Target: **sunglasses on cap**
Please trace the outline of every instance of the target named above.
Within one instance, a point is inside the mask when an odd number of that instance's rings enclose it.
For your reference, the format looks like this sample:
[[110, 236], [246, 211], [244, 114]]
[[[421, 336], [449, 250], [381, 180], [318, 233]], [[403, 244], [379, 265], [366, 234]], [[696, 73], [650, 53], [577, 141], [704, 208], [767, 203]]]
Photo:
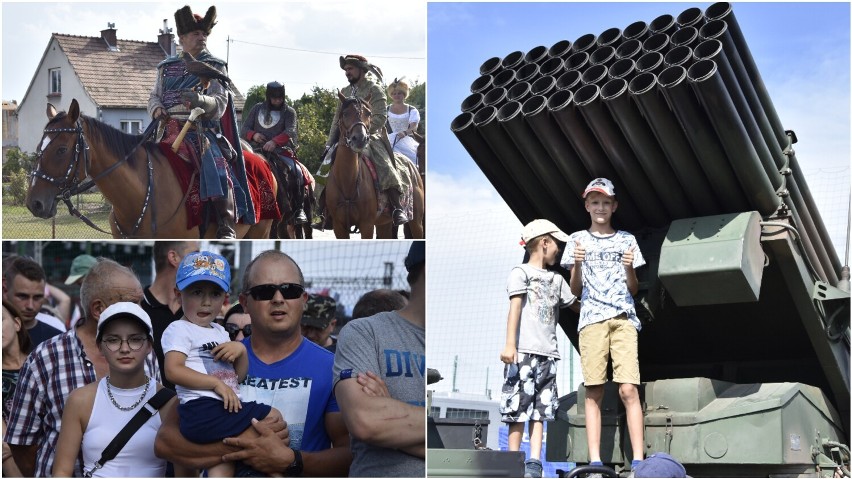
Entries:
[[225, 323], [224, 327], [233, 341], [241, 330], [246, 338], [252, 335], [252, 327], [250, 323], [241, 328], [237, 324], [233, 323]]
[[272, 284], [267, 284], [257, 285], [247, 290], [247, 292], [253, 299], [261, 301], [267, 301], [272, 300], [277, 290], [280, 291], [283, 298], [289, 300], [296, 299], [303, 295], [305, 291], [303, 285], [292, 283], [283, 283], [278, 285]]

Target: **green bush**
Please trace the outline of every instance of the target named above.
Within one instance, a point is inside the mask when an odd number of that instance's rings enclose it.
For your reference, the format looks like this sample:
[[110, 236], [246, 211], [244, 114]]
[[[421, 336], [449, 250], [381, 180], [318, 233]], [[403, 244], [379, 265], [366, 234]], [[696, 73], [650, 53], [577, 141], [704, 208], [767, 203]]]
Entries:
[[23, 152], [18, 148], [11, 148], [6, 154], [5, 162], [3, 162], [3, 181], [8, 181], [10, 177], [10, 173], [20, 171], [28, 172], [32, 170], [36, 163], [36, 156], [33, 154], [27, 154]]
[[17, 171], [8, 171], [9, 183], [7, 191], [11, 199], [11, 203], [14, 205], [24, 205], [28, 189], [28, 179], [27, 172], [22, 169], [18, 169]]

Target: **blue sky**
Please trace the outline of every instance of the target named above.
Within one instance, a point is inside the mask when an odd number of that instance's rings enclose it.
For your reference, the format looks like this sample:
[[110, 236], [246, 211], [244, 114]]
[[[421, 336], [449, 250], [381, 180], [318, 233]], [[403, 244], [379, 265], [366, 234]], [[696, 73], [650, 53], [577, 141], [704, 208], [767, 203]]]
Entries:
[[[597, 35], [611, 27], [622, 28], [640, 19], [649, 23], [663, 13], [676, 16], [689, 7], [707, 8], [708, 3], [430, 3], [427, 10], [428, 74], [428, 192], [427, 233], [430, 252], [427, 337], [429, 365], [440, 370], [446, 379], [432, 386], [437, 390], [479, 394], [489, 389], [498, 398], [503, 374], [498, 355], [504, 344], [507, 312], [506, 279], [511, 267], [522, 261], [523, 254], [518, 242], [522, 227], [450, 130], [451, 121], [462, 111], [460, 107], [485, 60], [519, 50], [525, 52], [538, 45], [550, 46], [562, 39], [573, 41], [587, 32]], [[784, 127], [796, 131], [799, 141], [795, 146], [798, 159], [842, 262], [850, 197], [850, 7], [848, 3], [733, 3], [733, 9]], [[560, 393], [565, 394], [581, 380], [578, 364], [567, 357], [571, 347], [560, 331]], [[579, 201], [579, 192], [566, 192], [566, 201]]]

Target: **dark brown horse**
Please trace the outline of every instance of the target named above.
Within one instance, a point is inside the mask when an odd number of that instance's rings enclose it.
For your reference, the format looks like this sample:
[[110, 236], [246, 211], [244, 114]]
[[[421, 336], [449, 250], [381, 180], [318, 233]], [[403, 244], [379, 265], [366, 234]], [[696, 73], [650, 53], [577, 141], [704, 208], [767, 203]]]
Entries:
[[[38, 161], [26, 198], [26, 205], [33, 215], [40, 218], [50, 218], [55, 215], [58, 199], [72, 195], [79, 186], [89, 175], [112, 206], [109, 221], [113, 238], [199, 238], [199, 228], [187, 228], [188, 223], [182, 188], [167, 159], [160, 151], [157, 143], [144, 141], [142, 135], [128, 135], [95, 119], [81, 115], [78, 102], [74, 98], [67, 113], [58, 113], [53, 105], [48, 104], [47, 111], [48, 120], [38, 152]], [[271, 220], [263, 220], [254, 225], [237, 224], [237, 238], [268, 238]], [[216, 226], [208, 226], [206, 233], [209, 238], [215, 237]], [[151, 227], [155, 217], [156, 231]], [[273, 186], [273, 195], [277, 188]]]
[[[339, 102], [338, 126], [340, 134], [334, 161], [327, 180], [326, 193], [326, 203], [329, 213], [332, 218], [335, 235], [338, 239], [348, 239], [350, 227], [355, 225], [359, 228], [362, 238], [372, 238], [375, 229], [377, 239], [388, 239], [392, 237], [392, 219], [388, 212], [378, 212], [378, 194], [370, 173], [360, 157], [370, 140], [369, 131], [370, 116], [369, 97], [365, 100], [354, 98], [347, 98], [338, 92]], [[401, 156], [396, 161], [403, 161], [408, 168], [413, 187], [413, 217], [409, 224], [414, 238], [423, 238], [424, 195], [422, 182], [418, 173], [412, 163]]]

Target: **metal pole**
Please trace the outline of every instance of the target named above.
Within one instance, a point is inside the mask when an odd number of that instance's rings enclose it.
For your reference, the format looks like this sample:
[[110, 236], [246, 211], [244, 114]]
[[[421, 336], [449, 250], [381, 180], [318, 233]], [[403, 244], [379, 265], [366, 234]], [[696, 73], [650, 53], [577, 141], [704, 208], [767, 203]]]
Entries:
[[452, 389], [453, 392], [458, 392], [458, 390], [456, 387], [457, 372], [458, 366], [458, 356], [457, 354], [454, 358], [453, 374]]
[[231, 40], [230, 42], [230, 37], [229, 34], [226, 38], [226, 65], [229, 61], [229, 54], [230, 46]]

